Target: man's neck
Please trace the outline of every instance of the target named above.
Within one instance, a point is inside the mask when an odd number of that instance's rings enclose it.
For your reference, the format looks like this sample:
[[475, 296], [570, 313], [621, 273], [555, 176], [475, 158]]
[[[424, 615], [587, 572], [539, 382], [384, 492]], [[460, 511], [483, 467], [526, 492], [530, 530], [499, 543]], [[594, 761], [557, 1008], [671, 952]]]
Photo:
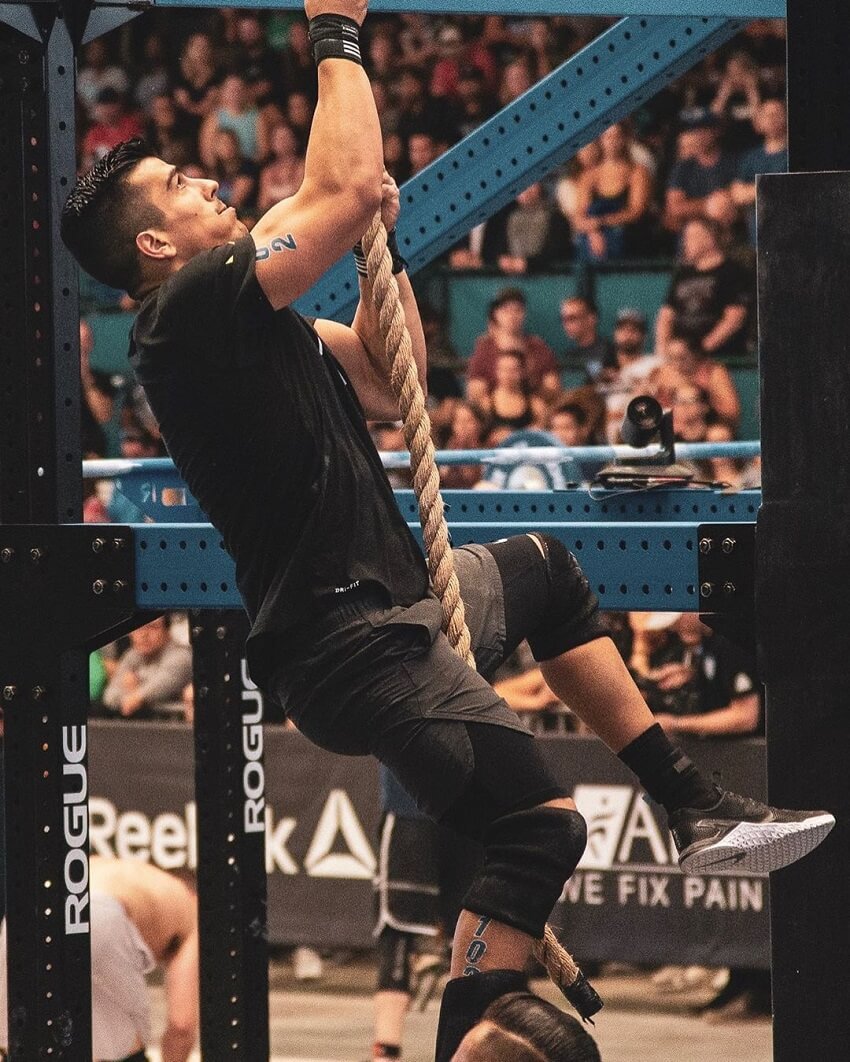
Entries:
[[781, 135], [773, 138], [766, 138], [764, 142], [764, 150], [767, 155], [777, 154], [783, 151], [787, 148], [787, 136]]

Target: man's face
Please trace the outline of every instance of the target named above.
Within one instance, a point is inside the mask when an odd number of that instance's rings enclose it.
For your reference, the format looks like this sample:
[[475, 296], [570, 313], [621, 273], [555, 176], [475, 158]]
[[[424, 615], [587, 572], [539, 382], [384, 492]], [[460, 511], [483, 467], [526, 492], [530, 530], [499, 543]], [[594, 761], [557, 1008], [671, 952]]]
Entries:
[[561, 307], [561, 320], [564, 331], [569, 339], [576, 341], [583, 335], [588, 325], [591, 315], [586, 305], [580, 300], [566, 300]]
[[[161, 211], [165, 219], [163, 227], [145, 230], [160, 243], [148, 248], [146, 240], [141, 253], [153, 259], [174, 259], [181, 265], [200, 253], [244, 236], [248, 230], [238, 218], [234, 209], [227, 207], [218, 197], [218, 182], [209, 179], [188, 177], [178, 169], [158, 158], [150, 157], [141, 161], [129, 177], [129, 184]], [[174, 250], [161, 253], [161, 244], [167, 245]]]
[[580, 425], [574, 413], [563, 411], [554, 414], [551, 419], [550, 430], [564, 446], [577, 446], [584, 445], [587, 440], [587, 433], [586, 428]]
[[687, 263], [694, 263], [704, 256], [712, 253], [718, 249], [711, 230], [699, 221], [695, 220], [688, 223], [684, 229], [682, 243], [682, 256]]
[[493, 320], [496, 326], [513, 335], [518, 335], [523, 331], [526, 317], [526, 308], [523, 303], [513, 300], [509, 300], [496, 308], [493, 312]]
[[616, 325], [614, 332], [614, 342], [616, 347], [627, 352], [636, 353], [643, 351], [645, 336], [644, 331], [638, 323], [631, 321], [623, 321]]

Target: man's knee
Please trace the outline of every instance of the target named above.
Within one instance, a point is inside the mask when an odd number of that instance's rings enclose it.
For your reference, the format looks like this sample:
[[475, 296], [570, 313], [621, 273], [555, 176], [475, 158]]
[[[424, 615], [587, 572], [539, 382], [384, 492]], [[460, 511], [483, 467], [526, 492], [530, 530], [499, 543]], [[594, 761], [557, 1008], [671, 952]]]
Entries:
[[584, 851], [587, 835], [585, 820], [577, 811], [556, 802], [506, 814], [492, 822], [484, 837], [485, 862], [464, 900], [464, 908], [511, 926], [536, 938], [541, 938], [549, 914], [561, 894], [565, 881], [572, 875]]
[[547, 603], [541, 615], [538, 629], [528, 639], [536, 660], [541, 661], [555, 658], [561, 654], [606, 634], [604, 623], [599, 612], [598, 601], [575, 557], [560, 540], [549, 534], [533, 532], [528, 536], [533, 539], [545, 558], [549, 590]]

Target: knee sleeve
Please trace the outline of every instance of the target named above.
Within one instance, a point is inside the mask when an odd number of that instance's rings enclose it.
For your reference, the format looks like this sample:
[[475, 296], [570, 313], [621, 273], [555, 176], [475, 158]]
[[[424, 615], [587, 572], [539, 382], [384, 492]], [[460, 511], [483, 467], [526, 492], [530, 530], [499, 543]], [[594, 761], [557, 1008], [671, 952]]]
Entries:
[[598, 608], [598, 601], [575, 557], [560, 540], [551, 535], [534, 532], [530, 535], [541, 545], [545, 557], [548, 579], [548, 599], [537, 628], [528, 640], [536, 661], [551, 659], [607, 633]]
[[386, 926], [379, 935], [377, 944], [378, 958], [378, 976], [377, 983], [378, 991], [395, 991], [410, 994], [411, 989], [410, 968], [410, 960], [412, 941], [411, 935]]
[[546, 921], [563, 888], [564, 883], [573, 873], [583, 853], [587, 838], [586, 822], [577, 811], [549, 806], [539, 806], [508, 814], [494, 821], [484, 836], [484, 864], [464, 899], [464, 907], [474, 913], [490, 917], [539, 939], [543, 934]]

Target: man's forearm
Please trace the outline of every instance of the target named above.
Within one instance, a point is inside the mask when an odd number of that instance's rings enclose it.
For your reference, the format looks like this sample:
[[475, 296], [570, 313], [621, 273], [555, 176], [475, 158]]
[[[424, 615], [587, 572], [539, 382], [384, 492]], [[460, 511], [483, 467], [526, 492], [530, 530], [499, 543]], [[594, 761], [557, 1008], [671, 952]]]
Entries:
[[[411, 337], [412, 351], [423, 391], [427, 394], [427, 351], [417, 303], [409, 278], [403, 272], [396, 275], [401, 305], [405, 315], [406, 324]], [[385, 366], [385, 350], [380, 328], [379, 315], [373, 304], [365, 282], [361, 279], [361, 297], [352, 326], [359, 335], [371, 357], [380, 366]]]
[[361, 182], [374, 184], [376, 191], [380, 189], [383, 164], [381, 131], [370, 83], [364, 69], [345, 59], [325, 59], [318, 68], [319, 94], [305, 160], [305, 181], [319, 187], [346, 188]]

